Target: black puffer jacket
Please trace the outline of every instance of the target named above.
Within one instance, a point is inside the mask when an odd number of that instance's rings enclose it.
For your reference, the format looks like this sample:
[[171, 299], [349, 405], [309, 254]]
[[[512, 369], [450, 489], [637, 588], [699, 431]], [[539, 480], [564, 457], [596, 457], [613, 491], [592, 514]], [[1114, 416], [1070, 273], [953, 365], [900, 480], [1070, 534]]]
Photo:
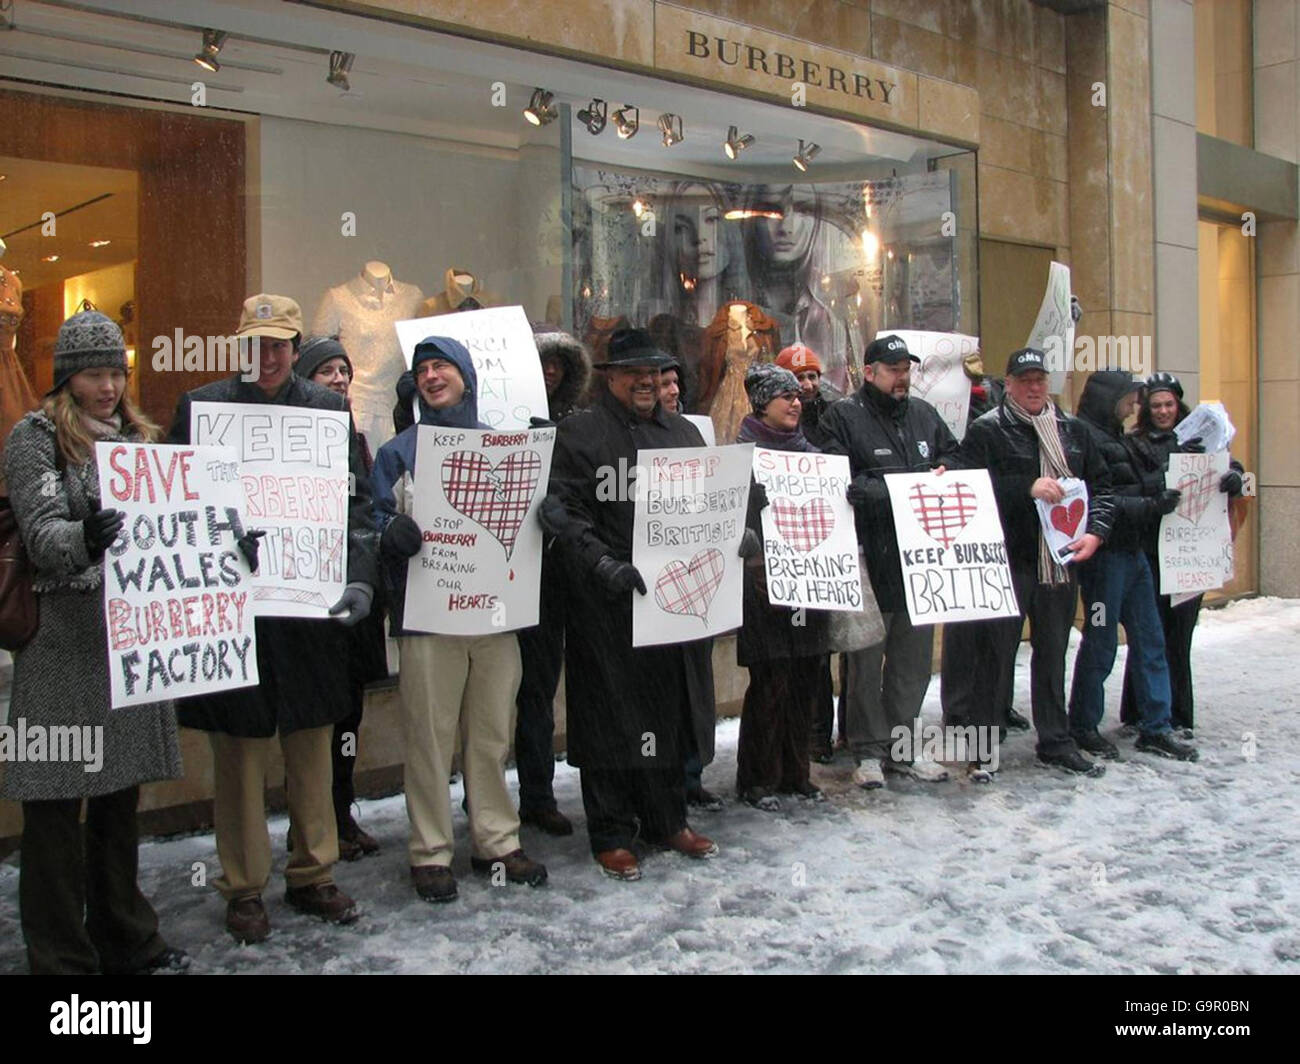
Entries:
[[1160, 517], [1155, 498], [1163, 489], [1163, 483], [1156, 485], [1154, 479], [1143, 480], [1134, 466], [1130, 448], [1126, 445], [1121, 421], [1116, 414], [1116, 405], [1125, 394], [1133, 389], [1133, 378], [1127, 373], [1116, 370], [1102, 370], [1094, 373], [1087, 381], [1079, 402], [1078, 417], [1087, 427], [1110, 472], [1115, 500], [1115, 518], [1105, 547], [1112, 550], [1141, 550], [1150, 531], [1159, 525]]
[[[963, 468], [988, 468], [999, 509], [1009, 557], [1014, 567], [1021, 568], [1037, 566], [1040, 523], [1030, 489], [1041, 474], [1038, 439], [1032, 427], [1012, 417], [1004, 402], [971, 423], [961, 446], [959, 458]], [[1057, 409], [1057, 425], [1067, 463], [1073, 475], [1085, 481], [1089, 492], [1089, 512], [1086, 532], [1108, 539], [1115, 510], [1109, 470], [1086, 425]]]

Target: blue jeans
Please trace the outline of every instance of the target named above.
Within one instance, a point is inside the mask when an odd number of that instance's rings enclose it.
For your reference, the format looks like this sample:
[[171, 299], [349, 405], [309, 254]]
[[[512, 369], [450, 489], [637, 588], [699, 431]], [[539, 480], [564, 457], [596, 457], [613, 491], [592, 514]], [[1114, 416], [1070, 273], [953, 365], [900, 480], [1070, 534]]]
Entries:
[[1162, 628], [1151, 570], [1141, 550], [1121, 551], [1104, 548], [1078, 569], [1084, 612], [1082, 640], [1075, 663], [1069, 707], [1070, 732], [1084, 735], [1096, 730], [1104, 715], [1104, 684], [1114, 665], [1120, 623], [1124, 626], [1138, 706], [1140, 731], [1145, 734], [1157, 734], [1171, 730], [1171, 689]]

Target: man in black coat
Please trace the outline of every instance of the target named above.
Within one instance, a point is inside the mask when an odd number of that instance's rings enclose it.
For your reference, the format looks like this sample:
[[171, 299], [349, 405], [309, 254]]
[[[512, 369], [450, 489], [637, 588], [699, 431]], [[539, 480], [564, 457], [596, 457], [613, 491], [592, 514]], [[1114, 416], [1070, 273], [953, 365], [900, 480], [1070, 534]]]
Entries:
[[[1003, 708], [1011, 703], [1015, 660], [1025, 617], [1030, 618], [1032, 707], [1039, 760], [1079, 773], [1100, 776], [1105, 768], [1083, 757], [1070, 734], [1064, 695], [1065, 657], [1077, 599], [1075, 568], [1098, 551], [1112, 525], [1114, 507], [1109, 470], [1085, 425], [1056, 408], [1049, 398], [1045, 355], [1034, 348], [1013, 351], [1008, 363], [1002, 403], [970, 424], [958, 457], [963, 468], [987, 468], [998, 505], [1020, 613], [1020, 617], [945, 625], [943, 646], [942, 697], [945, 725], [1000, 728]], [[1065, 477], [1081, 478], [1088, 485], [1088, 522], [1083, 533], [1069, 545], [1074, 560], [1066, 567], [1050, 554], [1043, 537], [1035, 499], [1056, 503], [1065, 496], [1058, 480]], [[985, 781], [991, 778], [981, 765], [972, 766], [972, 777]]]
[[[278, 731], [284, 756], [293, 848], [286, 869], [286, 900], [292, 907], [334, 923], [349, 923], [357, 917], [356, 903], [334, 884], [331, 871], [340, 854], [333, 803], [331, 746], [333, 725], [350, 714], [347, 630], [368, 615], [377, 577], [375, 536], [370, 516], [370, 488], [355, 430], [349, 432], [349, 472], [354, 488], [348, 501], [347, 586], [342, 598], [329, 609], [339, 623], [310, 619], [268, 618], [256, 620], [259, 687], [194, 696], [177, 702], [179, 723], [208, 732], [213, 751], [215, 836], [223, 874], [213, 883], [227, 900], [227, 929], [241, 943], [261, 942], [269, 933], [269, 922], [261, 895], [271, 873], [271, 851], [264, 806], [264, 787], [272, 740]], [[236, 336], [250, 339], [257, 352], [257, 377], [250, 381], [236, 376], [206, 385], [182, 395], [167, 442], [190, 443], [191, 406], [195, 402], [269, 404], [345, 412], [343, 397], [292, 372], [302, 333], [301, 311], [295, 300], [261, 293], [246, 300]]]
[[823, 419], [825, 453], [848, 455], [852, 480], [847, 496], [855, 511], [858, 538], [886, 631], [885, 641], [877, 646], [842, 654], [841, 692], [850, 747], [858, 765], [854, 781], [868, 790], [884, 786], [883, 768], [928, 781], [945, 781], [947, 773], [934, 762], [919, 759], [896, 762], [891, 756], [894, 728], [911, 727], [920, 710], [929, 683], [933, 643], [933, 625], [913, 626], [908, 615], [891, 504], [884, 477], [888, 474], [942, 469], [957, 454], [958, 444], [937, 410], [923, 400], [909, 396], [911, 363], [919, 362], [900, 337], [889, 335], [874, 339], [865, 352], [862, 389], [833, 405]]
[[1171, 684], [1153, 577], [1142, 548], [1147, 530], [1176, 508], [1181, 492], [1142, 478], [1134, 467], [1123, 437], [1123, 422], [1135, 407], [1143, 384], [1120, 370], [1101, 370], [1088, 378], [1077, 411], [1112, 474], [1116, 516], [1104, 547], [1078, 569], [1085, 613], [1083, 636], [1076, 658], [1069, 707], [1070, 728], [1076, 743], [1086, 751], [1114, 760], [1119, 749], [1097, 731], [1104, 714], [1104, 684], [1114, 664], [1120, 623], [1126, 632], [1139, 713], [1137, 749], [1180, 760], [1197, 761], [1197, 750], [1174, 737], [1171, 721]]
[[632, 647], [632, 593], [646, 594], [646, 583], [631, 562], [635, 491], [630, 478], [640, 449], [704, 446], [700, 432], [685, 418], [665, 412], [658, 399], [659, 370], [673, 360], [655, 347], [645, 330], [622, 329], [611, 336], [607, 360], [594, 366], [606, 375], [606, 385], [590, 408], [564, 419], [557, 430], [548, 498], [543, 505], [542, 524], [555, 539], [567, 574], [566, 673], [568, 761], [581, 769], [581, 785], [592, 851], [605, 874], [618, 879], [639, 879], [641, 870], [631, 848], [638, 836], [697, 858], [714, 857], [718, 847], [688, 827], [683, 764], [692, 747], [692, 728], [704, 762], [713, 759], [713, 733], [694, 726], [713, 705], [710, 640], [637, 648]]

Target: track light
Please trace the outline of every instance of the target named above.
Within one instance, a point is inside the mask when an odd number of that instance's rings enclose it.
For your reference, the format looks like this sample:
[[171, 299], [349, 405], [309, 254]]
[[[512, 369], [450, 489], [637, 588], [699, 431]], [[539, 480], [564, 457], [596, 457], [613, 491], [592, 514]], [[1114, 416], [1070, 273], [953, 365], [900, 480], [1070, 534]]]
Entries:
[[681, 142], [684, 138], [683, 126], [681, 117], [670, 113], [663, 113], [658, 120], [658, 127], [662, 134], [662, 142], [665, 147], [670, 147], [675, 144]]
[[578, 111], [576, 116], [579, 122], [584, 125], [590, 134], [594, 136], [600, 134], [606, 126], [607, 120], [607, 106], [606, 102], [597, 98], [593, 98], [587, 107]]
[[812, 160], [820, 153], [821, 149], [818, 144], [800, 139], [798, 152], [792, 160], [794, 165], [802, 172], [806, 172]]
[[345, 92], [350, 91], [350, 83], [348, 75], [355, 59], [355, 54], [341, 51], [331, 51], [329, 59], [329, 73], [327, 77], [327, 82]]
[[552, 93], [540, 88], [535, 88], [532, 93], [528, 107], [523, 110], [524, 117], [532, 124], [539, 126], [544, 126], [558, 117], [558, 109], [554, 106]]
[[733, 125], [728, 128], [727, 138], [724, 142], [724, 151], [729, 159], [736, 159], [743, 150], [755, 142], [755, 137], [751, 134], [747, 133], [742, 136], [738, 136], [738, 128]]
[[614, 112], [613, 120], [619, 139], [629, 139], [637, 134], [639, 127], [639, 108], [631, 105], [627, 105]]
[[194, 55], [193, 61], [202, 68], [212, 73], [219, 72], [220, 66], [217, 57], [225, 43], [228, 35], [225, 31], [209, 29], [204, 29], [202, 36], [202, 50]]

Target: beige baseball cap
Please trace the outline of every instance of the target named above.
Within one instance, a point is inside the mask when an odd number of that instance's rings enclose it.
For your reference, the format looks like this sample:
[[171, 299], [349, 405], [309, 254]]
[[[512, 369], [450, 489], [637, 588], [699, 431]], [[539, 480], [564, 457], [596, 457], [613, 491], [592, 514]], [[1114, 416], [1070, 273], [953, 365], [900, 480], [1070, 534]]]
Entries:
[[301, 308], [295, 300], [285, 296], [262, 293], [250, 297], [244, 302], [236, 336], [264, 336], [276, 339], [290, 339], [303, 333], [303, 324]]

